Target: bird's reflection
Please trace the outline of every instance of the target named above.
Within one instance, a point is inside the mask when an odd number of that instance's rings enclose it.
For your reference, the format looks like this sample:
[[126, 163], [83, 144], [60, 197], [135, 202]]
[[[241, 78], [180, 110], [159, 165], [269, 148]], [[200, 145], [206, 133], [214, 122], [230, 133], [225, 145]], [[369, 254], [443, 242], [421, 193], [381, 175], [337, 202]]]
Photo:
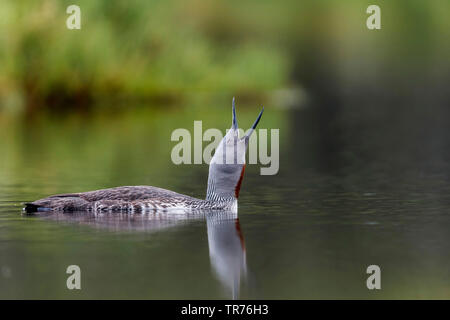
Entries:
[[240, 288], [241, 280], [246, 278], [247, 269], [246, 258], [246, 253], [244, 239], [240, 227], [239, 220], [236, 213], [228, 212], [216, 212], [206, 214], [209, 250], [211, 265], [217, 277], [224, 287], [230, 292], [233, 299], [238, 298]]
[[93, 213], [79, 212], [63, 213], [59, 212], [43, 214], [39, 214], [42, 218], [65, 223], [74, 223], [114, 231], [137, 231], [152, 232], [186, 224], [195, 220], [206, 220], [208, 239], [210, 261], [213, 272], [229, 296], [236, 300], [239, 297], [240, 287], [247, 274], [246, 252], [237, 212], [213, 210], [215, 211], [201, 211], [188, 213], [184, 212], [150, 212], [142, 214], [110, 213]]

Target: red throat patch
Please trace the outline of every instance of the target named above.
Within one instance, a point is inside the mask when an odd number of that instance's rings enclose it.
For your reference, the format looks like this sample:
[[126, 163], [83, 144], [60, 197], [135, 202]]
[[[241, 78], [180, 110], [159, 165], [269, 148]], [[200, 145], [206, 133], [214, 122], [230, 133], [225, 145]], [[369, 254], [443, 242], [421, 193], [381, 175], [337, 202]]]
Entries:
[[242, 168], [241, 174], [238, 182], [235, 188], [235, 197], [238, 198], [244, 174], [245, 168], [246, 165], [244, 164]]

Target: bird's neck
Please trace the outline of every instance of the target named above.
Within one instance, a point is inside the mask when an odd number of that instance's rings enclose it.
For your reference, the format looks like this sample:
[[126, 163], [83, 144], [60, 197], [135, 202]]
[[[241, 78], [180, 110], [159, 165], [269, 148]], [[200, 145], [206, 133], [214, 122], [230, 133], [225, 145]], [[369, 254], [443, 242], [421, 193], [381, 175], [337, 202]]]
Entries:
[[232, 202], [238, 199], [240, 187], [242, 182], [245, 165], [226, 165], [227, 167], [223, 165], [212, 164], [209, 169], [208, 184], [206, 196], [206, 200], [213, 201], [228, 202]]
[[219, 202], [232, 202], [237, 200], [233, 192], [226, 190], [220, 187], [218, 182], [210, 175], [208, 179], [208, 184], [206, 196], [206, 200], [210, 201]]

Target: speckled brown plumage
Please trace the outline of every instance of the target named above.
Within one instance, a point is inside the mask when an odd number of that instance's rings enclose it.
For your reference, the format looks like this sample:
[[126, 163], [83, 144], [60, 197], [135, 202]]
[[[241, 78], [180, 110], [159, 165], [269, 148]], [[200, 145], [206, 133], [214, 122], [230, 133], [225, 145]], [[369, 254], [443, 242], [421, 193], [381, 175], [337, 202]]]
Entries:
[[213, 209], [222, 209], [230, 205], [229, 203], [208, 201], [195, 198], [157, 187], [147, 186], [125, 186], [80, 193], [63, 194], [55, 195], [26, 204], [25, 210], [28, 212], [43, 211], [108, 211], [117, 212], [121, 211], [132, 212], [141, 212], [154, 209], [200, 209], [204, 208]]

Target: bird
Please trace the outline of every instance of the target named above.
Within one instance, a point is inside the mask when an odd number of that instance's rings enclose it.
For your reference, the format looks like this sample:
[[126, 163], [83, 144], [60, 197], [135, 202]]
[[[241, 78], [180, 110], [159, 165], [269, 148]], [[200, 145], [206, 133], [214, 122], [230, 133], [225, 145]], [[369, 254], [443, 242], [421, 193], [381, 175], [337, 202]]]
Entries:
[[23, 209], [26, 213], [55, 212], [114, 212], [141, 213], [153, 210], [162, 210], [166, 211], [175, 210], [226, 210], [237, 211], [238, 199], [245, 169], [245, 157], [250, 137], [257, 126], [264, 111], [263, 107], [252, 126], [243, 137], [239, 137], [238, 126], [236, 115], [235, 98], [232, 99], [232, 125], [217, 147], [209, 165], [209, 170], [206, 195], [206, 199], [200, 199], [158, 187], [150, 186], [124, 186], [85, 192], [61, 194], [54, 195], [31, 202], [26, 203]]

